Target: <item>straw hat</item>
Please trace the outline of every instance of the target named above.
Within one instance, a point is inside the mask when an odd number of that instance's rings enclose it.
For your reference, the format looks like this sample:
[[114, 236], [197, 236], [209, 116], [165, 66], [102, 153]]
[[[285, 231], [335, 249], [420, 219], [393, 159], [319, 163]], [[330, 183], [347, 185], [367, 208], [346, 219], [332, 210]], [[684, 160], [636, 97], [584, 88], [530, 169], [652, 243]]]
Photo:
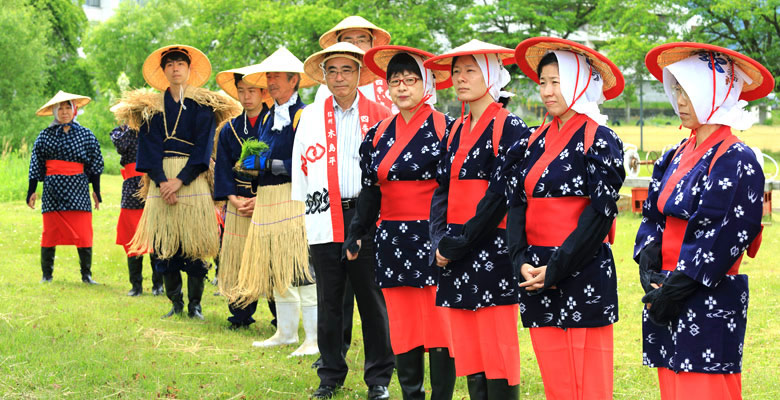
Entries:
[[457, 47], [449, 52], [431, 58], [424, 62], [424, 66], [429, 69], [441, 71], [442, 79], [451, 80], [451, 65], [454, 58], [460, 56], [466, 55], [487, 54], [496, 54], [501, 60], [504, 65], [512, 64], [514, 61], [514, 50], [474, 39], [464, 44]]
[[299, 88], [304, 88], [311, 87], [318, 83], [305, 74], [303, 63], [288, 50], [284, 47], [281, 47], [256, 66], [253, 70], [244, 77], [245, 81], [252, 85], [260, 87], [267, 87], [267, 83], [266, 74], [272, 72], [285, 72], [298, 73], [300, 76]]
[[36, 111], [36, 115], [41, 116], [49, 116], [53, 115], [53, 106], [66, 101], [72, 101], [76, 108], [81, 108], [91, 101], [91, 97], [68, 93], [61, 90], [45, 104]]
[[663, 71], [665, 67], [699, 53], [714, 52], [720, 53], [726, 57], [735, 64], [752, 79], [753, 83], [743, 85], [740, 99], [750, 101], [766, 97], [774, 88], [775, 82], [773, 76], [765, 67], [755, 60], [735, 51], [725, 48], [708, 44], [689, 42], [676, 42], [660, 45], [649, 51], [645, 59], [645, 63], [650, 73], [659, 81], [663, 82]]
[[[374, 47], [365, 53], [364, 59], [366, 67], [376, 75], [382, 77], [386, 77], [387, 73], [387, 68], [390, 61], [394, 56], [400, 53], [410, 53], [419, 56], [424, 61], [434, 56], [434, 54], [414, 48], [405, 46], [386, 45]], [[452, 81], [446, 77], [440, 71], [432, 71], [436, 82], [436, 89], [441, 90], [452, 86]]]
[[160, 64], [163, 56], [172, 51], [179, 51], [186, 54], [190, 57], [190, 74], [186, 83], [192, 86], [199, 87], [205, 84], [209, 80], [211, 72], [211, 65], [205, 54], [199, 50], [191, 46], [183, 45], [169, 45], [156, 50], [148, 56], [143, 65], [142, 70], [143, 77], [148, 84], [159, 91], [164, 91], [169, 87], [169, 83]]
[[[244, 76], [243, 80], [246, 81], [246, 77], [247, 75], [257, 71], [259, 64], [218, 72], [216, 76], [216, 82], [224, 92], [234, 99], [239, 101], [237, 88], [236, 86], [234, 74], [240, 74]], [[266, 89], [263, 99], [263, 102], [267, 104], [269, 107], [273, 105], [273, 100]], [[267, 89], [265, 86], [253, 84], [254, 83], [246, 82], [250, 85], [262, 88]]]
[[602, 54], [586, 46], [569, 40], [550, 37], [534, 37], [522, 41], [515, 50], [515, 59], [522, 72], [538, 84], [537, 68], [542, 58], [551, 51], [569, 51], [585, 57], [593, 68], [599, 72], [603, 80], [603, 91], [605, 99], [609, 100], [618, 96], [623, 90], [625, 86], [624, 78], [617, 66]]
[[348, 16], [331, 29], [322, 35], [319, 40], [319, 43], [323, 49], [327, 48], [338, 42], [338, 37], [344, 30], [359, 29], [366, 30], [372, 35], [372, 46], [380, 46], [387, 45], [390, 41], [391, 37], [388, 32], [376, 26], [362, 17], [358, 16]]
[[[358, 63], [361, 67], [363, 66], [364, 51], [351, 43], [343, 42], [338, 42], [325, 49], [315, 53], [306, 59], [304, 63], [304, 70], [309, 77], [321, 84], [326, 84], [322, 66], [328, 59], [339, 57], [345, 57], [353, 60]], [[359, 86], [363, 86], [372, 82], [379, 78], [372, 72], [366, 68], [361, 68]]]

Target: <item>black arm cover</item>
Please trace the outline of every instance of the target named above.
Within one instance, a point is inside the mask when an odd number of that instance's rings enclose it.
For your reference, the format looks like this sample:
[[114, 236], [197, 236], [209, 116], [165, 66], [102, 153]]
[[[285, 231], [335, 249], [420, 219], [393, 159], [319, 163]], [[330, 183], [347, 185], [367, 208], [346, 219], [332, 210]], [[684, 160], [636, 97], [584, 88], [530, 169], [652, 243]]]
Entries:
[[429, 257], [429, 263], [435, 266], [435, 252], [438, 247], [441, 240], [446, 234], [447, 230], [447, 224], [448, 188], [447, 186], [440, 186], [436, 188], [432, 197], [429, 221], [430, 238], [432, 247]]
[[660, 272], [662, 267], [662, 247], [660, 243], [652, 242], [641, 250], [638, 257], [639, 261], [639, 271], [640, 283], [646, 294], [655, 289], [651, 285], [651, 283], [660, 284], [666, 279], [666, 275]]
[[100, 178], [101, 176], [102, 175], [99, 174], [95, 175], [89, 176], [89, 180], [92, 185], [93, 191], [96, 195], [98, 199], [99, 200], [97, 201], [102, 203], [102, 197], [100, 191]]
[[538, 292], [555, 285], [563, 279], [581, 270], [584, 265], [593, 260], [612, 226], [613, 219], [595, 211], [592, 207], [588, 206], [579, 217], [577, 226], [558, 249], [553, 253], [548, 262], [545, 277], [545, 285]]
[[29, 182], [28, 186], [28, 190], [26, 198], [26, 200], [29, 204], [30, 197], [35, 193], [37, 189], [38, 181], [34, 179], [30, 179]]
[[701, 284], [683, 273], [679, 271], [673, 271], [666, 279], [661, 287], [653, 290], [647, 294], [642, 298], [642, 303], [648, 303], [652, 304], [648, 312], [651, 322], [661, 326], [665, 326], [678, 317], [685, 305], [685, 300], [699, 288]]
[[525, 230], [527, 205], [523, 204], [518, 206], [510, 207], [507, 213], [507, 225], [506, 232], [508, 244], [509, 255], [512, 262], [513, 270], [515, 276], [519, 283], [524, 281], [519, 269], [526, 261], [525, 252], [528, 246]]
[[438, 249], [441, 255], [450, 260], [458, 260], [462, 258], [471, 251], [473, 246], [486, 238], [498, 225], [507, 213], [506, 197], [488, 190], [478, 204], [476, 209], [475, 216], [468, 220], [464, 225], [461, 235], [456, 237], [446, 236], [442, 237], [439, 243]]
[[375, 224], [379, 215], [381, 204], [381, 191], [379, 187], [375, 185], [374, 186], [362, 188], [358, 196], [356, 207], [356, 211], [349, 225], [347, 236], [342, 246], [342, 260], [346, 260], [346, 251], [347, 249], [354, 254], [358, 252], [360, 248], [357, 243], [357, 240], [363, 238], [370, 230], [373, 224]]

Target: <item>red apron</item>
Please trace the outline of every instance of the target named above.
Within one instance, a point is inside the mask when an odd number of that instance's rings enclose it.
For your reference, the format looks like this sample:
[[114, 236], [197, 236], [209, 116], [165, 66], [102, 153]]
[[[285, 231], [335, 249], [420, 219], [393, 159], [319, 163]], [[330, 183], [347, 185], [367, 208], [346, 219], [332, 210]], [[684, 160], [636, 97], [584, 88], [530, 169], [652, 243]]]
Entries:
[[[41, 241], [41, 247], [53, 247], [59, 245], [74, 245], [78, 247], [92, 247], [93, 240], [92, 213], [88, 211], [67, 210], [69, 211], [54, 211], [43, 213], [43, 229]], [[84, 164], [60, 160], [47, 160], [45, 163], [46, 175], [78, 175], [84, 173]]]

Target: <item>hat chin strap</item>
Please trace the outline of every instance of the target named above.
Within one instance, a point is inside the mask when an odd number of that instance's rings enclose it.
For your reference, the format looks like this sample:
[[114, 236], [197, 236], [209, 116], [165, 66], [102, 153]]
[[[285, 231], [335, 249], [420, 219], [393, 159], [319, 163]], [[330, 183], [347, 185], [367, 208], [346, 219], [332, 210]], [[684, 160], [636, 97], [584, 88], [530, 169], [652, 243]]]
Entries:
[[[577, 62], [577, 67], [575, 83], [574, 92], [574, 98], [572, 102], [563, 113], [558, 116], [553, 117], [553, 121], [557, 120], [559, 125], [562, 125], [562, 121], [560, 117], [566, 114], [586, 92], [589, 86], [591, 79], [588, 79], [585, 86], [578, 96], [577, 93], [577, 89], [579, 82], [579, 76], [580, 68], [579, 57], [574, 57]], [[549, 113], [550, 112], [546, 112], [543, 120], [541, 126], [543, 126]], [[590, 78], [592, 74], [592, 66], [589, 65], [589, 69], [588, 76]]]

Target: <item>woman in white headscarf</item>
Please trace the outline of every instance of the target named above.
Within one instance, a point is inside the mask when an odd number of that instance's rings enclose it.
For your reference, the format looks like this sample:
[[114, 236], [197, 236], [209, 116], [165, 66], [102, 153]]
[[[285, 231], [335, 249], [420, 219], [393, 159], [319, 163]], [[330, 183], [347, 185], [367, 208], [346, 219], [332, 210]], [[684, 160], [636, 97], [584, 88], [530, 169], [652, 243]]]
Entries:
[[683, 126], [691, 131], [690, 136], [665, 154], [656, 162], [634, 248], [634, 257], [640, 268], [640, 281], [646, 294], [641, 301], [647, 305], [643, 312], [643, 364], [657, 369], [662, 400], [699, 398], [714, 399], [741, 399], [741, 368], [749, 293], [747, 276], [739, 273], [740, 262], [745, 252], [751, 257], [755, 256], [761, 241], [762, 194], [764, 189], [764, 176], [754, 153], [732, 133], [731, 128], [745, 130], [755, 121], [745, 108], [747, 101], [762, 98], [773, 90], [774, 80], [768, 70], [754, 60], [732, 50], [701, 43], [670, 43], [655, 48], [648, 53], [645, 61], [650, 72], [664, 84], [665, 91]]
[[425, 62], [426, 67], [439, 71], [452, 79], [459, 100], [469, 107], [469, 113], [455, 122], [442, 142], [441, 155], [437, 178], [439, 185], [433, 196], [430, 216], [431, 250], [440, 269], [436, 305], [448, 309], [457, 376], [466, 376], [471, 399], [515, 399], [519, 397], [520, 361], [517, 331], [518, 305], [518, 288], [506, 247], [505, 222], [506, 208], [505, 181], [499, 173], [507, 151], [511, 144], [529, 133], [525, 123], [518, 117], [510, 113], [497, 102], [510, 77], [503, 65], [513, 61], [513, 50], [475, 40]]
[[546, 37], [524, 40], [516, 49], [515, 58], [522, 71], [539, 85], [540, 96], [551, 120], [514, 144], [509, 151], [504, 171], [508, 184], [509, 205], [507, 234], [512, 262], [521, 283], [520, 308], [523, 325], [528, 328], [548, 399], [612, 399], [613, 325], [618, 318], [617, 278], [610, 242], [620, 189], [624, 179], [622, 143], [616, 134], [605, 126], [606, 117], [599, 112], [598, 104], [621, 93], [624, 85], [623, 78], [616, 66], [600, 53], [571, 41]]
[[436, 101], [436, 89], [447, 88], [451, 83], [435, 77], [433, 72], [423, 66], [423, 62], [434, 55], [417, 49], [401, 46], [377, 46], [368, 51], [364, 58], [367, 67], [378, 76], [386, 76], [390, 95], [399, 113], [382, 121], [367, 132], [360, 149], [363, 188], [358, 198], [356, 214], [352, 221], [344, 247], [348, 260], [356, 259], [361, 246], [360, 238], [367, 234], [381, 217], [375, 237], [377, 282], [382, 291], [387, 307], [391, 346], [395, 355], [398, 379], [404, 399], [425, 399], [424, 380], [424, 353], [429, 352], [430, 365], [431, 399], [452, 399], [455, 381], [455, 367], [449, 348], [451, 343], [449, 319], [444, 309], [436, 307], [435, 301], [438, 272], [429, 259], [430, 244], [428, 219], [432, 195], [437, 185], [435, 178], [440, 155], [439, 146], [453, 120], [433, 108]]

